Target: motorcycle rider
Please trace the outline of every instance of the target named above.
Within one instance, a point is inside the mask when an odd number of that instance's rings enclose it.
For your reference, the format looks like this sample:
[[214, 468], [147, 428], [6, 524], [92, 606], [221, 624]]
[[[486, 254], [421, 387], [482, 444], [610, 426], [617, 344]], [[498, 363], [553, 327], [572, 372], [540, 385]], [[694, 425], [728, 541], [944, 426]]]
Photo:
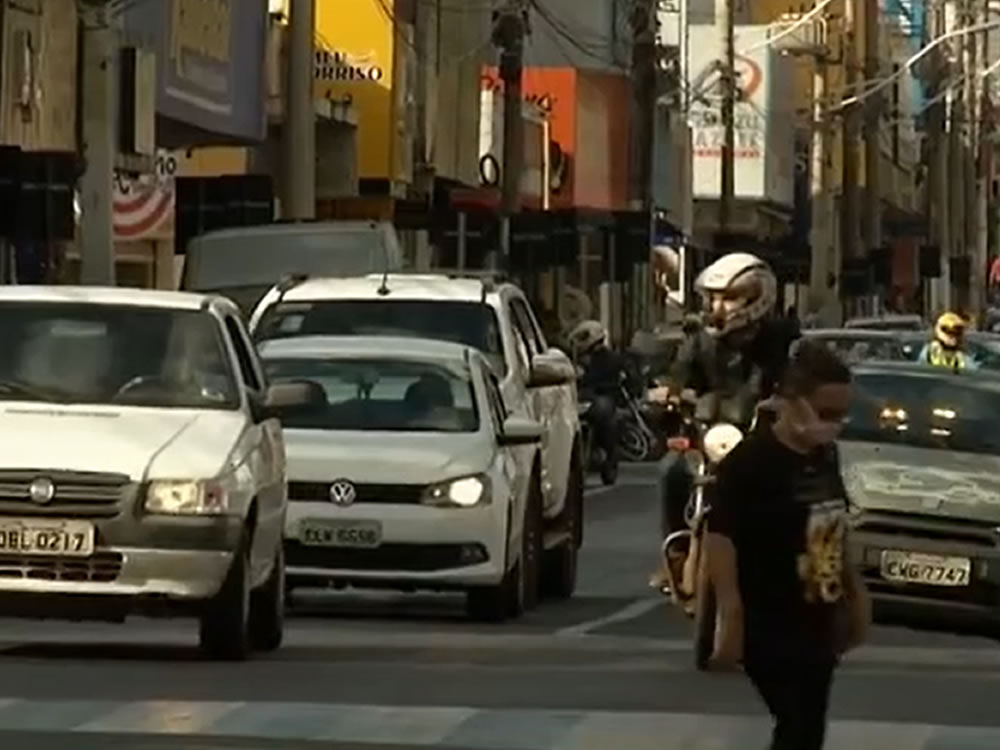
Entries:
[[[726, 421], [746, 430], [753, 421], [758, 404], [773, 395], [787, 361], [791, 345], [799, 337], [799, 330], [786, 317], [775, 314], [778, 281], [769, 266], [754, 254], [738, 252], [725, 255], [706, 267], [696, 280], [695, 287], [703, 301], [704, 327], [681, 344], [670, 378], [671, 392], [692, 394], [698, 399], [694, 417], [701, 422]], [[670, 454], [662, 466], [660, 480], [664, 535], [687, 527], [684, 511], [690, 497], [693, 479], [687, 461]]]
[[944, 367], [955, 370], [977, 369], [978, 365], [975, 359], [964, 350], [965, 333], [969, 323], [960, 315], [950, 311], [942, 314], [938, 319], [935, 325], [933, 339], [925, 345], [919, 356], [919, 361], [933, 366]]
[[582, 370], [578, 383], [579, 398], [592, 404], [586, 416], [594, 431], [596, 439], [603, 450], [605, 467], [617, 466], [618, 445], [617, 408], [619, 394], [624, 374], [624, 362], [608, 345], [607, 331], [601, 323], [595, 320], [585, 320], [574, 327], [569, 336], [569, 341]]

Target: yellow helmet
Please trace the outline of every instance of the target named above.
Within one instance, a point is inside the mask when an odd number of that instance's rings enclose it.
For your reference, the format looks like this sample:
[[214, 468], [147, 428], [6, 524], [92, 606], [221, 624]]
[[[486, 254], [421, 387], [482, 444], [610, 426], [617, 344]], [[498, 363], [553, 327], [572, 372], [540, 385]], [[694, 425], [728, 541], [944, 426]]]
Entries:
[[941, 315], [938, 319], [935, 326], [935, 339], [944, 347], [950, 349], [955, 349], [960, 348], [969, 323], [960, 315], [949, 311]]

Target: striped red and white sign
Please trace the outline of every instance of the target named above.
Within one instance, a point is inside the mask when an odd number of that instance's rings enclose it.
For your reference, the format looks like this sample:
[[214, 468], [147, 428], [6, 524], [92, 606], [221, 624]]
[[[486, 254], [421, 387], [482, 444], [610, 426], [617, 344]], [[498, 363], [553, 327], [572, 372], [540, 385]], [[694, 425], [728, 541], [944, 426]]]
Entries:
[[156, 174], [137, 178], [116, 173], [114, 181], [113, 208], [113, 227], [116, 241], [134, 241], [166, 238], [171, 235], [174, 210], [174, 178], [177, 168], [176, 157], [166, 152], [161, 152], [156, 159]]

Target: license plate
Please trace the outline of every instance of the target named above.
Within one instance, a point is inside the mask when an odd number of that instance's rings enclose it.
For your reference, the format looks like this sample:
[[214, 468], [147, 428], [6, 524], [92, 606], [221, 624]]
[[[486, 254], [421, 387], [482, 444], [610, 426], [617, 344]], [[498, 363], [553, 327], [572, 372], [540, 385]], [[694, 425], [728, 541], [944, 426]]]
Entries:
[[382, 533], [381, 523], [366, 521], [340, 521], [306, 520], [301, 523], [299, 536], [302, 543], [311, 546], [361, 548], [373, 548], [381, 545]]
[[39, 519], [0, 519], [0, 554], [23, 554], [57, 556], [87, 557], [93, 554], [94, 550], [95, 533], [93, 524], [84, 521]]
[[971, 559], [961, 557], [948, 557], [919, 553], [912, 553], [897, 551], [883, 551], [881, 562], [881, 574], [884, 579], [899, 582], [951, 587], [961, 587], [970, 585], [971, 569]]

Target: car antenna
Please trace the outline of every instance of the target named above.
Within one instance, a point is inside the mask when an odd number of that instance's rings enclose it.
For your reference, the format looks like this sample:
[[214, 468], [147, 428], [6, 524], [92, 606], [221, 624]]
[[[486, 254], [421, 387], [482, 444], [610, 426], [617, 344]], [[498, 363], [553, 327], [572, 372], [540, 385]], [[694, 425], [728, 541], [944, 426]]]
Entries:
[[391, 290], [389, 289], [388, 285], [389, 267], [387, 262], [382, 277], [381, 283], [377, 290], [377, 294], [380, 296], [385, 296], [389, 295]]

